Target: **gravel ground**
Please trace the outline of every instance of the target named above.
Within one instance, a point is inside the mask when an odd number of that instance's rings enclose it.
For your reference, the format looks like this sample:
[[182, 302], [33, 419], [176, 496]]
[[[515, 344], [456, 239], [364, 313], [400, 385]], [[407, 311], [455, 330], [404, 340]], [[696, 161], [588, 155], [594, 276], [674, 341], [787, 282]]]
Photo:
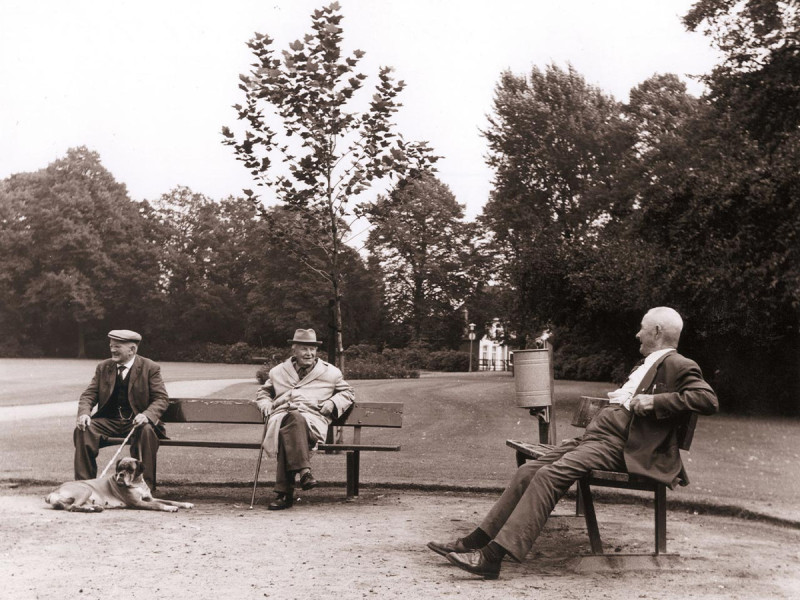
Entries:
[[[742, 519], [674, 512], [670, 513], [668, 549], [680, 554], [658, 569], [635, 565], [619, 570], [590, 569], [576, 557], [589, 550], [583, 519], [571, 517], [569, 503], [560, 504], [530, 556], [521, 564], [505, 561], [499, 581], [484, 581], [454, 567], [424, 546], [430, 540], [445, 541], [469, 532], [494, 501], [493, 495], [432, 493], [368, 489], [355, 501], [344, 500], [342, 488], [319, 488], [302, 497], [292, 510], [277, 512], [266, 511], [267, 494], [249, 511], [249, 493], [245, 488], [185, 487], [164, 488], [160, 496], [196, 502], [196, 508], [174, 514], [116, 509], [93, 515], [52, 510], [42, 499], [48, 487], [0, 487], [0, 552], [4, 599], [86, 598], [167, 599], [305, 599], [326, 595], [342, 600], [362, 598], [424, 599], [428, 598], [493, 599], [519, 598], [628, 599], [794, 599], [800, 594], [800, 531]], [[614, 555], [651, 551], [651, 509], [634, 505], [599, 504], [598, 515], [607, 551]]]

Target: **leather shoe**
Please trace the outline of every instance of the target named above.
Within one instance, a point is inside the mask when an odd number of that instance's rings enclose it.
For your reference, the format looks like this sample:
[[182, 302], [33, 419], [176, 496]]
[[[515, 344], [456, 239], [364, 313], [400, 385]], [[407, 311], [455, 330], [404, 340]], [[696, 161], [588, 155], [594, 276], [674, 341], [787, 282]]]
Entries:
[[312, 489], [318, 485], [318, 481], [314, 477], [310, 470], [308, 471], [301, 476], [300, 481], [301, 488], [306, 491]]
[[473, 550], [466, 553], [451, 552], [445, 557], [454, 565], [464, 570], [476, 575], [482, 576], [486, 579], [498, 579], [501, 566], [501, 562], [491, 562], [486, 559], [480, 550]]
[[291, 508], [293, 504], [293, 494], [279, 494], [277, 498], [272, 502], [268, 506], [268, 510], [282, 510]]
[[453, 542], [440, 543], [432, 541], [427, 544], [427, 547], [442, 556], [447, 556], [450, 552], [462, 553], [466, 553], [472, 550], [463, 544], [463, 538], [459, 538]]

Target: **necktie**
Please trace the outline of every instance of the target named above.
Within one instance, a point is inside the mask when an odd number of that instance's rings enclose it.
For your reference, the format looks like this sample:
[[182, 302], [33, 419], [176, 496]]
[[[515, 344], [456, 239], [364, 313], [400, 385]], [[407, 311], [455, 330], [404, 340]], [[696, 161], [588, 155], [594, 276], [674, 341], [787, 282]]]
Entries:
[[121, 381], [123, 381], [123, 374], [125, 367], [124, 365], [118, 365], [117, 368], [117, 378]]

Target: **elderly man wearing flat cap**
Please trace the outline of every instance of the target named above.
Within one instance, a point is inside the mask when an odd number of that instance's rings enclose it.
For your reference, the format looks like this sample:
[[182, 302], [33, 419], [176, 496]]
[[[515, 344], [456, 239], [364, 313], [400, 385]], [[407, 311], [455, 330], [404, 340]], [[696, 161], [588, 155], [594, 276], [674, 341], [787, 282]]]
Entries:
[[291, 342], [292, 357], [270, 370], [268, 379], [257, 393], [256, 402], [268, 423], [263, 446], [268, 456], [277, 457], [276, 487], [277, 498], [267, 507], [271, 510], [289, 509], [293, 504], [295, 477], [299, 476], [302, 489], [308, 490], [318, 485], [310, 469], [310, 451], [317, 443], [325, 440], [328, 428], [332, 420], [343, 414], [353, 402], [354, 394], [352, 388], [343, 378], [342, 372], [334, 366], [317, 358], [317, 350], [320, 344], [313, 329], [297, 329]]
[[[153, 492], [156, 486], [156, 456], [159, 445], [159, 438], [165, 437], [164, 427], [160, 419], [168, 405], [168, 395], [161, 376], [159, 364], [136, 354], [142, 338], [138, 333], [128, 330], [114, 330], [108, 333], [111, 358], [99, 363], [90, 384], [80, 397], [74, 440], [75, 450], [74, 467], [76, 480], [92, 479], [97, 476], [96, 459], [102, 438], [125, 437], [135, 428], [131, 441], [131, 456], [143, 462], [143, 478]], [[92, 415], [94, 406], [98, 410]]]

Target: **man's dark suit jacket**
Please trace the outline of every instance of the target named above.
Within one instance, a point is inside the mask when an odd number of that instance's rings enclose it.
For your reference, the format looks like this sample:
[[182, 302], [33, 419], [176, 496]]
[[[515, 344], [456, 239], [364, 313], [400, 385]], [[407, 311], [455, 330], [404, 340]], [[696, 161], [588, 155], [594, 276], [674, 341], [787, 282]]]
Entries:
[[628, 472], [633, 474], [644, 475], [673, 487], [677, 484], [686, 485], [688, 482], [680, 456], [677, 438], [677, 428], [688, 416], [688, 410], [705, 415], [714, 414], [719, 409], [716, 394], [703, 378], [699, 366], [693, 361], [675, 352], [670, 352], [658, 360], [645, 375], [636, 394], [651, 394], [658, 384], [658, 393], [654, 394], [654, 414], [643, 416], [633, 415], [628, 437], [624, 450], [624, 457]]
[[[160, 419], [168, 405], [169, 399], [160, 371], [160, 365], [148, 359], [137, 355], [130, 370], [128, 381], [128, 399], [134, 414], [144, 413], [157, 430], [164, 432]], [[115, 385], [117, 365], [113, 360], [108, 359], [98, 364], [93, 378], [90, 384], [80, 397], [79, 401], [78, 416], [85, 415], [91, 415], [92, 408], [97, 404], [99, 412], [109, 400]]]

